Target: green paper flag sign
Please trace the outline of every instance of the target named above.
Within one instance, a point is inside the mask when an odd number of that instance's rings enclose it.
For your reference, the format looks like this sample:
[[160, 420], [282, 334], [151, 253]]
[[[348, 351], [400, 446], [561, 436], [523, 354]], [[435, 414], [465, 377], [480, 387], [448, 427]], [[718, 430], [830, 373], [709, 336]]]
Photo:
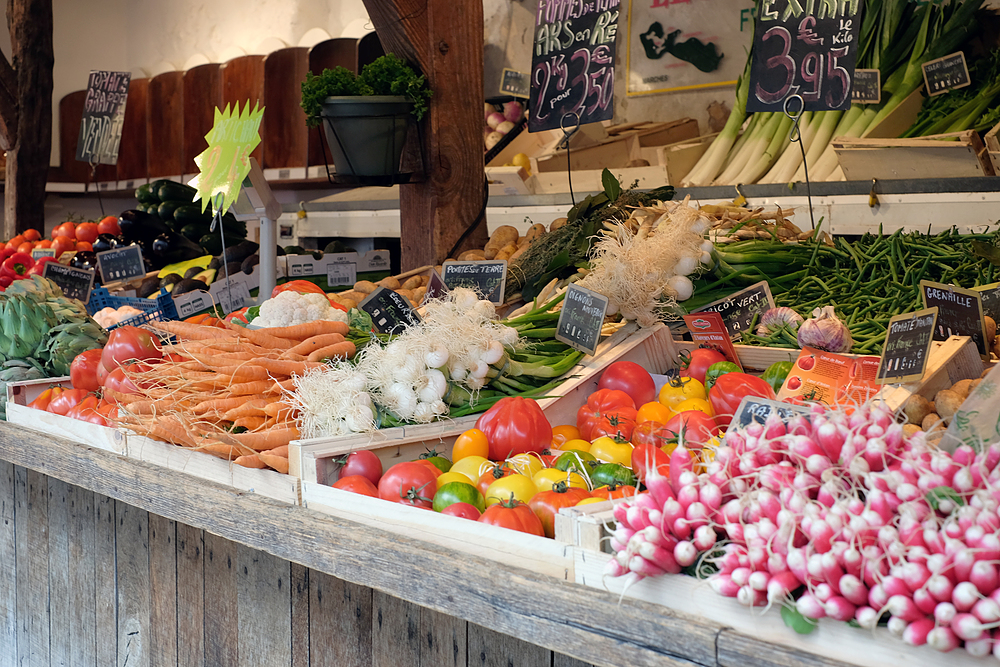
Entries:
[[197, 191], [195, 201], [201, 200], [203, 212], [210, 202], [213, 214], [227, 211], [237, 199], [244, 180], [250, 172], [249, 155], [260, 142], [259, 129], [264, 109], [256, 105], [251, 113], [248, 101], [241, 113], [238, 104], [232, 114], [228, 104], [223, 112], [216, 108], [213, 129], [205, 136], [209, 147], [194, 159], [201, 173], [190, 183]]

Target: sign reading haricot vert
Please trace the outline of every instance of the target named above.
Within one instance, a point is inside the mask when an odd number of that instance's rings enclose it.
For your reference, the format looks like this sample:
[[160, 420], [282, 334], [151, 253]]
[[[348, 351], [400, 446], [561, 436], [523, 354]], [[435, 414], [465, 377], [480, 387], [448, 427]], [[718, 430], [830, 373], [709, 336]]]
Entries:
[[244, 180], [250, 173], [249, 155], [260, 142], [259, 129], [264, 109], [257, 106], [250, 112], [249, 100], [241, 112], [238, 104], [232, 113], [228, 104], [223, 112], [216, 108], [213, 127], [206, 136], [208, 147], [194, 159], [201, 172], [189, 183], [198, 190], [194, 200], [200, 200], [203, 212], [210, 203], [213, 213], [226, 212], [237, 199]]

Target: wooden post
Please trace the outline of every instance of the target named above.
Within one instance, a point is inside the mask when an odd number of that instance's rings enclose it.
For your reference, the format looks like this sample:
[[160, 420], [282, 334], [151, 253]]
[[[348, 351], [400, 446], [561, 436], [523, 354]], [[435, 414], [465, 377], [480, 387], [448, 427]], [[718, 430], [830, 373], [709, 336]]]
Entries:
[[424, 180], [400, 186], [402, 270], [443, 262], [464, 232], [482, 215], [481, 220], [455, 252], [483, 246], [488, 238], [484, 207], [486, 197], [482, 134], [483, 46], [483, 8], [481, 0], [363, 0], [385, 50], [419, 66], [433, 91], [429, 113], [422, 122], [424, 160], [427, 168]]
[[44, 229], [45, 189], [50, 160], [51, 140], [53, 72], [53, 31], [52, 0], [7, 0], [7, 15], [12, 47], [11, 65], [0, 53], [0, 146], [7, 151], [3, 237], [9, 238], [29, 228]]

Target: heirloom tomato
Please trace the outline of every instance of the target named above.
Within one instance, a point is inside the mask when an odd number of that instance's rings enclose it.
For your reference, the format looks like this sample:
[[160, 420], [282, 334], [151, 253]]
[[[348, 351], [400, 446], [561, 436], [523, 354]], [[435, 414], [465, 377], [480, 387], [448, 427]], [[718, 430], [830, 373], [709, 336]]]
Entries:
[[706, 390], [710, 390], [720, 376], [732, 372], [742, 372], [742, 370], [737, 364], [727, 361], [723, 361], [711, 365], [706, 372], [705, 383]]
[[514, 454], [526, 452], [540, 452], [549, 446], [552, 438], [552, 428], [540, 406], [534, 399], [528, 399], [518, 396], [509, 396], [501, 399], [478, 419], [475, 426], [486, 434], [489, 445], [489, 459], [494, 460], [502, 460]]
[[660, 448], [664, 448], [667, 452], [675, 445], [671, 441], [674, 436], [671, 432], [666, 429], [665, 423], [661, 423], [653, 421], [648, 421], [637, 425], [633, 432], [631, 442], [635, 448], [641, 445], [646, 444]]
[[98, 370], [102, 365], [102, 351], [100, 347], [80, 353], [73, 359], [70, 369], [70, 376], [73, 387], [85, 389], [89, 391], [96, 392], [101, 385], [98, 376]]
[[681, 354], [681, 377], [691, 377], [697, 379], [700, 383], [704, 384], [707, 371], [709, 367], [716, 363], [727, 361], [726, 357], [720, 352], [714, 349], [704, 348], [697, 348], [689, 352], [685, 350]]
[[349, 476], [359, 475], [365, 477], [371, 482], [373, 486], [377, 485], [383, 473], [383, 468], [381, 460], [372, 452], [367, 450], [359, 450], [349, 454], [340, 461], [341, 467], [338, 473], [338, 479], [342, 479]]
[[458, 502], [445, 507], [440, 513], [476, 521], [482, 515], [478, 508], [468, 503]]
[[635, 486], [614, 483], [595, 488], [592, 493], [592, 497], [598, 497], [607, 500], [623, 498], [627, 497], [631, 498], [635, 496], [637, 492]]
[[579, 409], [577, 416], [577, 426], [583, 439], [593, 441], [597, 438], [606, 435], [627, 440], [633, 430], [637, 413], [634, 402], [630, 396], [621, 390], [607, 389], [599, 389], [588, 397], [586, 404]]
[[518, 474], [516, 470], [505, 463], [507, 462], [497, 462], [491, 464], [488, 468], [484, 470], [478, 479], [476, 480], [475, 485], [481, 493], [486, 494], [487, 490], [495, 481], [511, 475]]
[[485, 500], [483, 496], [473, 485], [466, 482], [451, 482], [441, 486], [434, 495], [432, 507], [435, 511], [440, 512], [450, 505], [456, 503], [467, 503], [475, 506], [480, 513], [485, 510]]
[[580, 501], [592, 495], [586, 490], [569, 486], [562, 482], [558, 482], [549, 490], [540, 492], [534, 495], [528, 503], [530, 508], [541, 521], [545, 535], [554, 539], [554, 518], [561, 508], [574, 506]]
[[428, 463], [436, 467], [440, 473], [448, 472], [450, 470], [452, 463], [446, 458], [442, 456], [435, 449], [426, 452], [420, 455], [419, 459]]
[[51, 400], [46, 411], [56, 414], [64, 416], [75, 406], [85, 398], [88, 394], [87, 390], [74, 388], [65, 390]]
[[676, 406], [687, 399], [696, 398], [707, 399], [707, 393], [704, 384], [693, 378], [688, 377], [672, 376], [661, 388], [658, 397], [658, 402], [668, 407], [676, 413]]
[[584, 477], [576, 472], [564, 471], [553, 468], [547, 468], [536, 473], [531, 479], [535, 484], [538, 492], [550, 490], [556, 483], [562, 483], [574, 488], [588, 489], [589, 485]]
[[338, 479], [332, 486], [339, 489], [372, 497], [379, 498], [378, 488], [372, 483], [370, 479], [362, 475], [348, 475]]
[[28, 404], [28, 407], [40, 410], [48, 411], [48, 405], [66, 389], [60, 386], [54, 386], [43, 391], [38, 397]]
[[690, 410], [679, 413], [664, 426], [670, 434], [670, 439], [676, 443], [682, 444], [688, 447], [701, 447], [710, 440], [717, 430], [717, 421], [703, 412], [696, 410]]
[[598, 389], [615, 389], [623, 391], [633, 399], [634, 405], [639, 406], [655, 400], [656, 394], [653, 378], [647, 370], [638, 364], [630, 361], [618, 361], [610, 364], [602, 374], [598, 382]]
[[453, 471], [448, 471], [450, 472], [442, 473], [437, 479], [437, 483], [439, 488], [450, 482], [461, 482], [469, 484], [474, 484], [474, 482], [466, 475], [462, 473]]
[[489, 445], [486, 434], [482, 431], [476, 428], [472, 428], [460, 434], [453, 445], [452, 456], [452, 461], [456, 462], [466, 457], [474, 455], [485, 458], [489, 453]]
[[418, 462], [402, 462], [394, 465], [385, 471], [378, 484], [379, 497], [386, 500], [416, 507], [431, 508], [433, 499], [437, 489], [437, 475], [428, 466]]
[[567, 440], [561, 447], [557, 448], [563, 452], [575, 450], [578, 451], [589, 452], [591, 445], [591, 441], [580, 439]]
[[537, 488], [534, 482], [529, 477], [519, 474], [513, 474], [499, 479], [491, 483], [484, 494], [487, 506], [492, 505], [511, 498], [527, 503], [537, 492]]
[[450, 472], [460, 473], [468, 477], [471, 482], [475, 484], [486, 471], [493, 465], [489, 460], [481, 456], [471, 455], [455, 461], [451, 468]]
[[776, 398], [773, 388], [766, 380], [744, 373], [728, 373], [719, 377], [708, 395], [715, 413], [715, 421], [721, 427], [728, 426], [740, 403], [745, 396], [759, 397], [772, 400]]
[[674, 412], [670, 407], [654, 400], [640, 406], [637, 411], [636, 422], [637, 426], [647, 422], [657, 422], [661, 424], [665, 423], [673, 416]]
[[597, 465], [597, 460], [594, 454], [588, 451], [574, 450], [566, 450], [557, 458], [553, 467], [557, 470], [563, 472], [574, 472], [589, 475], [590, 470]]
[[550, 444], [551, 447], [561, 449], [566, 442], [580, 438], [580, 434], [578, 428], [572, 425], [560, 425], [553, 427], [553, 435]]
[[479, 517], [478, 521], [489, 524], [540, 536], [544, 536], [544, 528], [541, 521], [528, 505], [515, 499], [508, 499], [489, 506], [483, 514]]
[[130, 378], [126, 376], [124, 368], [118, 367], [108, 373], [102, 385], [109, 393], [108, 398], [113, 402], [117, 402], [115, 394], [133, 395], [138, 394], [139, 390]]
[[162, 358], [162, 352], [157, 346], [154, 336], [147, 331], [133, 326], [124, 326], [114, 329], [109, 335], [108, 341], [103, 349], [102, 362], [106, 369], [110, 371], [123, 364], [133, 361], [153, 360]]
[[[596, 487], [614, 484], [629, 485], [633, 485], [637, 482], [634, 472], [626, 465], [631, 463], [631, 457], [625, 464], [619, 463], [604, 463], [595, 467], [591, 473], [591, 483]], [[630, 457], [634, 450], [630, 449]]]
[[596, 459], [605, 463], [619, 463], [625, 465], [630, 464], [633, 447], [628, 441], [620, 440], [607, 436], [602, 436], [593, 442], [590, 452]]
[[537, 454], [531, 453], [521, 453], [508, 458], [504, 463], [509, 467], [513, 469], [517, 472], [526, 476], [531, 477], [536, 473], [545, 467]]

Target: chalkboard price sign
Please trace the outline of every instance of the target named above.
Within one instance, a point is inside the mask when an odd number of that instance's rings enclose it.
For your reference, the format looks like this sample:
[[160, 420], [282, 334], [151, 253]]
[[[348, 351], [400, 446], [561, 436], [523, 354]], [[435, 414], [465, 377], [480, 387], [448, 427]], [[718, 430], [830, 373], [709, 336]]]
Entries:
[[524, 98], [528, 98], [530, 94], [530, 79], [527, 73], [507, 68], [503, 68], [500, 90], [501, 94]]
[[876, 377], [876, 382], [880, 384], [893, 383], [905, 383], [918, 380], [923, 377], [938, 315], [938, 307], [932, 307], [927, 309], [892, 317], [889, 322], [881, 360]]
[[972, 289], [980, 293], [984, 315], [990, 317], [996, 322], [1000, 322], [1000, 283], [991, 283], [993, 284], [978, 287]]
[[852, 103], [869, 104], [878, 104], [881, 100], [881, 91], [880, 70], [876, 69], [856, 69], [853, 76], [851, 98]]
[[55, 257], [55, 249], [51, 248], [34, 248], [31, 252], [31, 257], [36, 261], [44, 257]]
[[805, 111], [844, 110], [851, 105], [851, 84], [858, 51], [858, 38], [861, 21], [861, 3], [837, 3], [819, 2], [801, 3], [796, 0], [761, 0], [754, 33], [747, 111], [782, 111], [784, 101], [789, 95], [797, 94], [803, 97]]
[[420, 319], [407, 300], [396, 292], [384, 287], [380, 287], [371, 293], [359, 304], [359, 308], [365, 312], [371, 317], [373, 325], [379, 333], [388, 334], [398, 334], [409, 325], [418, 323]]
[[[532, 58], [528, 127], [530, 132], [560, 128], [566, 114], [579, 115], [579, 125], [612, 119], [615, 74], [614, 65], [620, 0], [593, 0], [570, 2], [563, 0], [539, 0], [537, 9]], [[575, 116], [566, 126], [571, 128], [577, 124]]]
[[558, 320], [555, 339], [588, 354], [595, 355], [608, 304], [608, 298], [589, 289], [570, 284]]
[[960, 51], [922, 64], [924, 79], [928, 96], [934, 96], [945, 93], [950, 90], [969, 86], [971, 82], [964, 53]]
[[958, 287], [923, 280], [920, 283], [924, 308], [938, 307], [938, 315], [934, 331], [934, 340], [945, 340], [953, 335], [968, 336], [975, 342], [980, 353], [985, 360], [989, 360], [989, 352], [987, 348], [981, 296], [979, 292]]
[[127, 281], [145, 275], [146, 271], [141, 249], [137, 244], [118, 248], [97, 253], [98, 266], [105, 283], [116, 281]]
[[117, 163], [119, 147], [131, 74], [130, 72], [101, 71], [92, 70], [90, 73], [78, 139], [76, 159], [80, 161], [112, 165]]
[[811, 412], [808, 406], [800, 405], [750, 396], [745, 396], [740, 403], [729, 428], [737, 427], [744, 428], [754, 421], [763, 425], [772, 413], [776, 413], [786, 425], [794, 417], [800, 415], [807, 415]]
[[95, 274], [94, 269], [80, 269], [63, 265], [55, 262], [47, 262], [43, 269], [43, 277], [50, 279], [61, 289], [66, 297], [78, 299], [84, 303], [88, 303], [93, 285]]
[[436, 270], [431, 270], [431, 274], [428, 283], [424, 301], [425, 302], [432, 299], [444, 298], [448, 293], [448, 288]]
[[767, 281], [762, 281], [743, 290], [698, 309], [692, 312], [719, 312], [722, 317], [730, 336], [734, 340], [740, 340], [743, 332], [749, 328], [755, 316], [775, 306]]
[[480, 296], [496, 305], [503, 303], [507, 270], [507, 262], [503, 260], [487, 260], [485, 261], [445, 262], [442, 269], [442, 280], [449, 290], [461, 287], [475, 290]]

